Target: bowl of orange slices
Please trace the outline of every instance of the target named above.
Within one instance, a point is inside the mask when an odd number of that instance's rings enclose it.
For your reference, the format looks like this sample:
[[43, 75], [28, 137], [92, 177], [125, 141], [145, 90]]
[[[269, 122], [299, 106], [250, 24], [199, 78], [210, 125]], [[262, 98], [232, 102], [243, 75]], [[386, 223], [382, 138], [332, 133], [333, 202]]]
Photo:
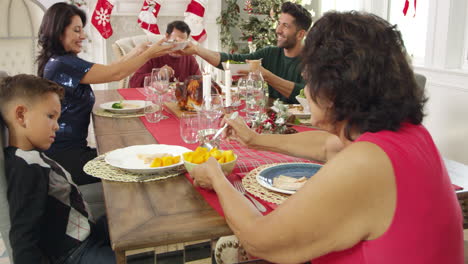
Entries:
[[186, 152], [182, 154], [183, 159], [185, 167], [189, 173], [195, 166], [196, 166], [205, 162], [211, 157], [213, 157], [220, 163], [222, 171], [228, 176], [233, 170], [236, 164], [237, 160], [237, 155], [231, 150], [219, 150], [218, 148], [214, 148], [210, 150], [206, 148], [202, 147], [197, 147], [195, 151]]

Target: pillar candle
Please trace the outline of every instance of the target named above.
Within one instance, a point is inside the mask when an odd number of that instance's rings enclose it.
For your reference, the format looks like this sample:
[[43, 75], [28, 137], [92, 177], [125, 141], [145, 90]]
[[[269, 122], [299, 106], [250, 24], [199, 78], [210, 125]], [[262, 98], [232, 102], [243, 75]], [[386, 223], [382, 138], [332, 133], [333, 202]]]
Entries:
[[208, 111], [211, 107], [211, 74], [205, 72], [203, 75], [203, 99], [207, 109]]
[[225, 72], [225, 89], [226, 103], [226, 107], [232, 106], [230, 105], [232, 104], [231, 91], [232, 81], [231, 72], [228, 67], [227, 71], [226, 69]]

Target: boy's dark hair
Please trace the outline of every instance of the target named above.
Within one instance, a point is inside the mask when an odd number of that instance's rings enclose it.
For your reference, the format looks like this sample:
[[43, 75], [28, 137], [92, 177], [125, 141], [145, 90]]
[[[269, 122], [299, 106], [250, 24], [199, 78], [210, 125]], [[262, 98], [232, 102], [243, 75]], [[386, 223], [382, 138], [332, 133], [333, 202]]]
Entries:
[[307, 36], [301, 57], [303, 61], [303, 75], [309, 88], [309, 94], [314, 102], [329, 102], [333, 105], [327, 110], [327, 120], [333, 124], [342, 121], [348, 121], [345, 130], [345, 137], [351, 140], [351, 130], [362, 133], [386, 130], [397, 131], [403, 122], [410, 122], [414, 124], [420, 124], [424, 118], [423, 108], [427, 99], [424, 94], [424, 90], [416, 84], [413, 71], [409, 63], [401, 34], [396, 27], [379, 17], [371, 14], [352, 11], [343, 13], [335, 12], [328, 12], [314, 24]]
[[281, 13], [286, 13], [294, 17], [295, 19], [295, 24], [301, 29], [308, 31], [311, 25], [312, 21], [312, 17], [309, 11], [307, 10], [302, 6], [298, 4], [290, 2], [286, 2], [282, 4], [281, 9]]
[[70, 25], [72, 18], [77, 15], [80, 17], [84, 27], [86, 24], [86, 13], [73, 4], [68, 4], [63, 2], [59, 2], [48, 8], [43, 17], [39, 31], [38, 44], [41, 48], [40, 52], [37, 58], [38, 68], [38, 76], [43, 77], [44, 69], [46, 64], [51, 57], [55, 55], [65, 55], [66, 53], [61, 41], [61, 37], [64, 32], [66, 27]]
[[8, 103], [13, 100], [17, 98], [23, 98], [29, 101], [33, 101], [39, 98], [48, 92], [52, 92], [58, 94], [61, 100], [64, 95], [64, 88], [56, 83], [49, 80], [32, 75], [24, 74], [18, 74], [18, 75], [6, 77], [0, 79], [0, 110], [3, 116], [6, 110], [5, 108]]
[[183, 33], [187, 33], [187, 36], [190, 36], [191, 31], [189, 26], [183, 21], [176, 20], [168, 24], [167, 27], [166, 33], [170, 35], [173, 32], [174, 28], [182, 32]]

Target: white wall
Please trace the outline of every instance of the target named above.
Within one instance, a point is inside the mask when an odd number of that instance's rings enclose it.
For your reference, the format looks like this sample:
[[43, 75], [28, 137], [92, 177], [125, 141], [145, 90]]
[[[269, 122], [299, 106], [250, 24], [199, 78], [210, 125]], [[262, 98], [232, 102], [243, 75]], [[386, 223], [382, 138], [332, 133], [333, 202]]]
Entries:
[[427, 116], [425, 117], [424, 124], [428, 129], [433, 137], [436, 144], [444, 157], [466, 164], [468, 164], [468, 74], [460, 71], [447, 71], [417, 67], [415, 71], [424, 75], [427, 77], [426, 90], [429, 100], [426, 106], [426, 110]]

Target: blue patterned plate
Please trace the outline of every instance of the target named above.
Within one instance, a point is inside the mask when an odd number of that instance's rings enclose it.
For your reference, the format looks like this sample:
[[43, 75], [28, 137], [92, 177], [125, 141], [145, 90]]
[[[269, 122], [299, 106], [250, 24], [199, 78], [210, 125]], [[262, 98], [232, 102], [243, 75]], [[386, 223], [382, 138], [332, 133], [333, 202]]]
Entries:
[[319, 171], [318, 170], [323, 166], [322, 165], [310, 163], [292, 163], [290, 164], [283, 164], [267, 168], [262, 170], [257, 174], [256, 178], [258, 183], [262, 186], [270, 190], [282, 193], [289, 194], [294, 194], [296, 191], [282, 189], [273, 187], [273, 179], [278, 176], [283, 175], [296, 178], [300, 178], [304, 176], [309, 178]]

